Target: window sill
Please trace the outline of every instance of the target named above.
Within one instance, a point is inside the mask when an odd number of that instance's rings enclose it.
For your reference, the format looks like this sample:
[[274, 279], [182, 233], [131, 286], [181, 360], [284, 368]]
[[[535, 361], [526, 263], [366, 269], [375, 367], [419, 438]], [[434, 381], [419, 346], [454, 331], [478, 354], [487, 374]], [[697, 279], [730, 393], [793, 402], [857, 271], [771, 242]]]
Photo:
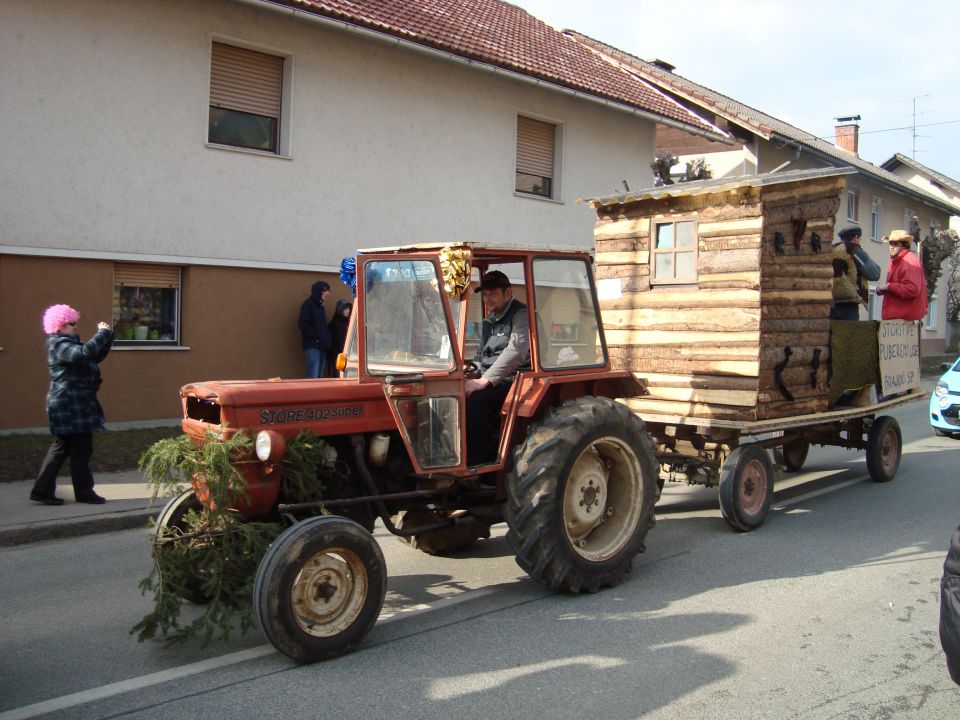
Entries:
[[206, 142], [205, 145], [209, 149], [233, 152], [264, 157], [275, 158], [286, 160], [292, 160], [292, 156], [284, 154], [248, 148]]
[[115, 343], [112, 348], [112, 351], [188, 351], [192, 348], [188, 346], [174, 345], [128, 345]]
[[529, 193], [525, 193], [515, 190], [513, 194], [515, 197], [551, 203], [561, 205], [565, 204], [562, 200]]

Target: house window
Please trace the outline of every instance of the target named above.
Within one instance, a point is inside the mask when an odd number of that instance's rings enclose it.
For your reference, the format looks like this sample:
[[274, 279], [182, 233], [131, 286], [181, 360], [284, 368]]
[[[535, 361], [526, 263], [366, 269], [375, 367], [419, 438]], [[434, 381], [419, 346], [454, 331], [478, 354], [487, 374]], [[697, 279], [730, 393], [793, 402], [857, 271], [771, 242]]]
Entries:
[[208, 138], [211, 143], [266, 151], [275, 153], [279, 152], [280, 134], [280, 122], [284, 58], [216, 42], [212, 45]]
[[695, 221], [691, 219], [679, 219], [674, 221], [656, 223], [651, 256], [651, 282], [664, 284], [673, 283], [692, 283], [697, 281], [697, 239]]
[[878, 242], [882, 240], [883, 232], [882, 233], [883, 221], [883, 203], [881, 199], [877, 197], [873, 197], [871, 207], [871, 231], [870, 239]]
[[116, 263], [114, 267], [113, 317], [116, 343], [135, 345], [178, 345], [180, 340], [179, 312], [180, 302], [180, 267], [171, 265]]
[[855, 189], [847, 189], [847, 218], [852, 221], [859, 221], [859, 191]]
[[551, 198], [555, 198], [555, 164], [558, 127], [553, 124], [521, 116], [517, 116], [517, 140], [515, 192]]
[[938, 295], [934, 295], [929, 298], [928, 307], [928, 311], [924, 323], [925, 330], [936, 330], [938, 314]]

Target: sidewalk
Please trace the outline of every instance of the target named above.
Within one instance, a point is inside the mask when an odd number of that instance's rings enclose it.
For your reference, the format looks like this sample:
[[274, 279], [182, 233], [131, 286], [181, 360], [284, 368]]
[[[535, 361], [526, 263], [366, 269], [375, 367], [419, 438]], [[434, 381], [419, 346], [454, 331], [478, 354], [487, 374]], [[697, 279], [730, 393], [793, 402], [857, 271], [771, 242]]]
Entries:
[[46, 506], [28, 500], [34, 480], [0, 484], [0, 547], [18, 545], [67, 537], [134, 528], [148, 528], [150, 519], [157, 516], [169, 498], [159, 497], [151, 503], [149, 489], [138, 470], [113, 473], [100, 473], [95, 476], [95, 491], [108, 501], [101, 506], [75, 503], [69, 476], [58, 478], [57, 495], [66, 501], [63, 506]]

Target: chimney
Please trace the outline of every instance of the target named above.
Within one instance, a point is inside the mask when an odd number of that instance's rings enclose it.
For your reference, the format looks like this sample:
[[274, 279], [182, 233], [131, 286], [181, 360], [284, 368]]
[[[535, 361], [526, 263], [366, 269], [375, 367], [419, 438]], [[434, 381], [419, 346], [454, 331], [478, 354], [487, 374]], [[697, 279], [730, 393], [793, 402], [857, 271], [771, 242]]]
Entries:
[[836, 122], [835, 131], [835, 145], [840, 148], [849, 152], [856, 156], [858, 155], [859, 127], [860, 115], [840, 117], [835, 118]]

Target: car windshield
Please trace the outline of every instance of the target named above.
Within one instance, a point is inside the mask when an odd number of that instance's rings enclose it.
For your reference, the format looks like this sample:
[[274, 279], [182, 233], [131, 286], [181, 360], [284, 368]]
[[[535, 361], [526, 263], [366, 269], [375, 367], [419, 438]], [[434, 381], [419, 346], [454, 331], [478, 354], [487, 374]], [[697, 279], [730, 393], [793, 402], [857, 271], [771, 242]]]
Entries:
[[455, 358], [440, 291], [442, 284], [433, 263], [425, 260], [407, 261], [369, 261], [364, 267], [366, 367], [369, 374], [384, 374], [404, 372], [450, 370], [454, 368]]

